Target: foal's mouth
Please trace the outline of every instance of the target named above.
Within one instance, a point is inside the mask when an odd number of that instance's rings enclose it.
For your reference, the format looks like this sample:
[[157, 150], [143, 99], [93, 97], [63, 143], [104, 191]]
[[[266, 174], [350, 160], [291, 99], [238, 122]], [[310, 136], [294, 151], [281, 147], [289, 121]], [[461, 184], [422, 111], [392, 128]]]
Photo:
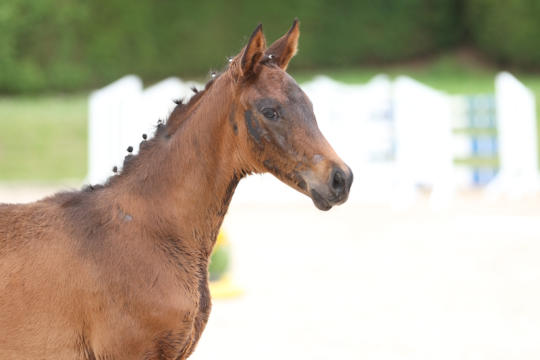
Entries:
[[320, 193], [313, 189], [310, 192], [311, 198], [315, 206], [319, 209], [323, 211], [327, 211], [331, 209], [334, 205], [340, 205], [347, 201], [348, 197], [348, 194], [340, 197], [335, 197], [333, 196], [329, 198], [324, 198]]
[[313, 201], [313, 202], [318, 209], [323, 211], [327, 211], [331, 209], [333, 205], [330, 205], [329, 201], [325, 200], [316, 190], [311, 190], [311, 197]]

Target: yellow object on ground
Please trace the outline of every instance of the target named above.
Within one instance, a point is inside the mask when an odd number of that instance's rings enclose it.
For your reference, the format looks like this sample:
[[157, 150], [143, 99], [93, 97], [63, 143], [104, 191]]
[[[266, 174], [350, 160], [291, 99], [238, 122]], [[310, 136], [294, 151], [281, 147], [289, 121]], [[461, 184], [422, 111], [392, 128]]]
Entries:
[[229, 243], [227, 236], [222, 229], [218, 234], [215, 246], [218, 247], [228, 245]]
[[232, 281], [228, 274], [226, 274], [216, 281], [211, 281], [209, 286], [210, 288], [211, 297], [214, 299], [230, 299], [238, 297], [243, 294], [243, 290], [236, 284]]
[[216, 242], [210, 265], [210, 285], [209, 285], [212, 298], [217, 299], [230, 299], [240, 296], [243, 292], [241, 288], [232, 281], [229, 273], [230, 255], [229, 242], [226, 234], [225, 234], [223, 230], [219, 232]]

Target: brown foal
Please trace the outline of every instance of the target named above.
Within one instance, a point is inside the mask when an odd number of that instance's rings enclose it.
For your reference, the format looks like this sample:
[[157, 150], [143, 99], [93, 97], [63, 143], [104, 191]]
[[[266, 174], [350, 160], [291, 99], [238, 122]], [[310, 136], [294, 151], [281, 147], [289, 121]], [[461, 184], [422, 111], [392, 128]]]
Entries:
[[287, 33], [267, 48], [261, 26], [257, 27], [243, 50], [230, 61], [227, 69], [212, 80], [186, 104], [179, 103], [165, 123], [159, 124], [154, 137], [141, 143], [139, 155], [126, 158], [122, 171], [110, 178], [106, 184], [88, 187], [78, 192], [61, 193], [34, 203], [24, 205], [0, 204], [0, 359], [186, 359], [193, 351], [208, 319], [211, 305], [208, 283], [208, 260], [231, 198], [240, 179], [249, 174], [269, 172], [295, 189], [309, 196], [319, 209], [327, 210], [346, 201], [352, 181], [352, 172], [336, 154], [318, 129], [310, 100], [285, 70], [297, 47], [299, 29], [297, 20]]

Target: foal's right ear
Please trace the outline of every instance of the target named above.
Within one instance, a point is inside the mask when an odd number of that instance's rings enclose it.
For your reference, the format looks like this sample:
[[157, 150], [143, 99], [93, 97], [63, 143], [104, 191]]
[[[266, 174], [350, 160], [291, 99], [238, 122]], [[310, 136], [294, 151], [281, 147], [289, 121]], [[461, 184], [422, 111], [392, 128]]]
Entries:
[[241, 54], [240, 66], [241, 76], [244, 77], [250, 77], [256, 73], [258, 64], [264, 53], [266, 49], [266, 41], [262, 29], [262, 24], [259, 24], [255, 30], [252, 34], [247, 44], [243, 50]]
[[289, 62], [296, 53], [297, 51], [298, 40], [300, 33], [299, 28], [299, 24], [298, 19], [295, 19], [289, 31], [283, 36], [279, 39], [274, 42], [266, 51], [266, 55], [273, 57], [273, 62], [285, 71], [287, 68]]

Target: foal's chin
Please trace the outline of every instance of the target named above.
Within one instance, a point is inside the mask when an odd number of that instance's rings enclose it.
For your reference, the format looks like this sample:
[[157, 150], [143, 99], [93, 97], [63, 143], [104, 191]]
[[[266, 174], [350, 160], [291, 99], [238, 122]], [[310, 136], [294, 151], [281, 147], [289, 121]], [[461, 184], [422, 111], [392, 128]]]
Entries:
[[330, 210], [333, 206], [340, 205], [346, 202], [348, 198], [348, 194], [337, 197], [333, 195], [328, 195], [323, 191], [314, 189], [310, 189], [309, 195], [312, 200], [314, 204], [319, 210], [326, 211]]
[[314, 204], [319, 210], [326, 211], [330, 210], [333, 206], [335, 204], [333, 204], [328, 200], [323, 197], [319, 192], [313, 189], [310, 192], [310, 196]]

